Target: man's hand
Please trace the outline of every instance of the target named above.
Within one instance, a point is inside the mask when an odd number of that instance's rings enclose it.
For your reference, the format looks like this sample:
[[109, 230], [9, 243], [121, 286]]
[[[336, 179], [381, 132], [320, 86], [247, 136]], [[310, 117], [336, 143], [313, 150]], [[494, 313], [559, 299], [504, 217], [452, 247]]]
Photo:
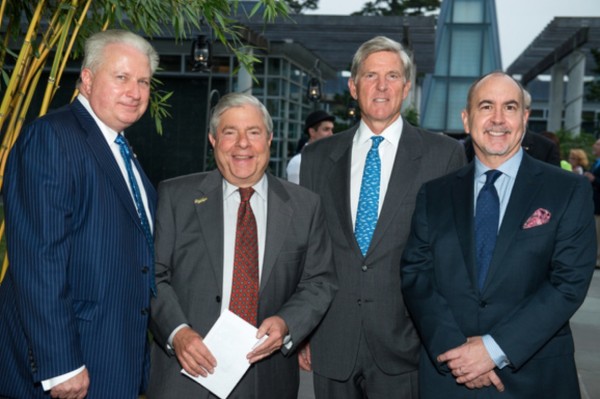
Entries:
[[456, 377], [456, 383], [463, 384], [470, 382], [494, 369], [495, 365], [488, 353], [484, 345], [481, 337], [470, 337], [465, 344], [441, 354], [437, 359], [440, 363], [446, 363], [451, 370], [452, 374]]
[[260, 339], [267, 334], [268, 337], [262, 344], [252, 350], [247, 356], [250, 363], [254, 363], [267, 357], [276, 351], [280, 349], [283, 344], [283, 340], [289, 331], [285, 322], [280, 316], [273, 316], [264, 320], [257, 332], [257, 339]]
[[63, 382], [53, 387], [50, 392], [51, 398], [72, 399], [82, 399], [86, 397], [88, 388], [90, 383], [89, 376], [87, 369], [84, 369], [82, 372]]
[[311, 352], [310, 345], [307, 341], [300, 349], [298, 353], [298, 359], [299, 367], [303, 370], [308, 372], [312, 371], [312, 367]]
[[493, 384], [499, 392], [503, 392], [505, 388], [501, 380], [497, 375], [494, 370], [493, 370], [465, 384], [466, 387], [470, 389], [478, 389], [489, 386]]
[[202, 337], [196, 332], [189, 327], [184, 327], [176, 333], [173, 339], [173, 347], [180, 363], [186, 372], [196, 377], [199, 375], [206, 377], [208, 373], [212, 374], [217, 364], [216, 360], [203, 342]]

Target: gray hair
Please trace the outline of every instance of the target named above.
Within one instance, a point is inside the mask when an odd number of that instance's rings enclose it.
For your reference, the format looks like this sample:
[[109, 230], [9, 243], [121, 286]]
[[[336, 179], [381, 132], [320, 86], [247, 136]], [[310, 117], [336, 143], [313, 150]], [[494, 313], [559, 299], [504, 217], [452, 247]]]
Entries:
[[509, 77], [518, 87], [521, 93], [521, 101], [524, 109], [528, 109], [531, 104], [531, 97], [529, 97], [529, 104], [526, 104], [526, 92], [521, 83], [514, 78], [510, 75], [502, 71], [493, 71], [478, 78], [469, 88], [467, 96], [466, 111], [469, 112], [472, 105], [472, 103], [474, 92], [479, 83], [486, 78], [493, 75]]
[[152, 76], [154, 75], [159, 63], [159, 58], [158, 54], [152, 46], [147, 40], [136, 34], [125, 30], [114, 29], [95, 33], [86, 40], [84, 47], [84, 58], [82, 64], [82, 69], [87, 68], [94, 72], [102, 63], [104, 54], [103, 53], [106, 46], [112, 44], [122, 44], [130, 46], [138, 50], [147, 56], [149, 62]]
[[214, 137], [216, 134], [222, 114], [232, 108], [245, 106], [247, 105], [256, 107], [261, 112], [263, 121], [268, 133], [273, 134], [273, 121], [266, 107], [254, 96], [242, 93], [229, 93], [220, 98], [219, 102], [215, 106], [212, 112], [210, 120], [210, 134]]
[[376, 52], [386, 51], [395, 53], [399, 56], [404, 68], [404, 78], [405, 82], [410, 81], [412, 76], [413, 64], [410, 56], [405, 48], [400, 43], [388, 38], [384, 36], [378, 36], [369, 40], [361, 45], [356, 52], [353, 58], [351, 69], [351, 77], [355, 83], [361, 67], [368, 56]]

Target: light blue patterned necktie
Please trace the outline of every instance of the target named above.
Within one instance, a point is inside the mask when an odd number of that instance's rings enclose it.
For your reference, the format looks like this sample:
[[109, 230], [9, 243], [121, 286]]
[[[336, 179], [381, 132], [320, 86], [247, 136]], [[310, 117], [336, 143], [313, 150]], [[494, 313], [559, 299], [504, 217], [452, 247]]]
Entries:
[[363, 255], [366, 256], [377, 223], [379, 203], [381, 164], [378, 148], [383, 139], [381, 136], [372, 136], [372, 146], [367, 155], [362, 179], [358, 205], [355, 226], [355, 237]]
[[137, 212], [140, 219], [143, 231], [152, 255], [151, 263], [149, 268], [151, 289], [153, 295], [156, 296], [156, 290], [154, 272], [154, 241], [150, 226], [141, 196], [141, 192], [134, 174], [132, 167], [132, 158], [130, 148], [125, 138], [119, 133], [114, 141], [120, 146], [120, 152], [125, 164], [129, 180], [130, 187], [132, 191]]
[[486, 181], [479, 193], [476, 204], [475, 223], [476, 257], [478, 286], [481, 291], [483, 287], [486, 279], [496, 242], [499, 223], [499, 199], [497, 191], [494, 185], [495, 182], [502, 172], [493, 169], [486, 172]]

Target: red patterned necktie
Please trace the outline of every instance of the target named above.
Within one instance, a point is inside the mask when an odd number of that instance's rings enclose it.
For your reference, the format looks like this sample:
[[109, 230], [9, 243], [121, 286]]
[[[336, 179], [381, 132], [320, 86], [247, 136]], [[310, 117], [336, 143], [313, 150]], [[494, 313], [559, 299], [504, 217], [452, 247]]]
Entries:
[[236, 314], [251, 324], [257, 326], [258, 294], [259, 289], [258, 282], [258, 252], [257, 231], [255, 218], [249, 202], [254, 190], [250, 187], [248, 188], [239, 188], [241, 200], [238, 212], [236, 234], [234, 264], [231, 295], [229, 309]]

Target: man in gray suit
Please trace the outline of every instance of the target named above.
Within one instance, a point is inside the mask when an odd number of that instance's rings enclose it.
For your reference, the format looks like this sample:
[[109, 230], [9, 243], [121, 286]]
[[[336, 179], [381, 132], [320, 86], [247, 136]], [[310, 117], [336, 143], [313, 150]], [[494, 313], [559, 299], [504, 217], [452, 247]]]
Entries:
[[[290, 355], [319, 322], [329, 306], [335, 292], [331, 247], [319, 198], [308, 190], [265, 173], [269, 160], [273, 128], [272, 120], [266, 109], [255, 97], [233, 92], [223, 97], [216, 106], [211, 119], [209, 139], [214, 148], [218, 170], [171, 179], [160, 184], [155, 236], [157, 297], [153, 300], [151, 328], [157, 345], [153, 347], [150, 385], [147, 398], [208, 398], [213, 396], [199, 384], [180, 374], [181, 367], [194, 376], [211, 374], [220, 363], [203, 343], [203, 338], [224, 309], [232, 310], [237, 287], [238, 249], [248, 251], [253, 246], [258, 250], [255, 317], [259, 338], [268, 334], [268, 339], [247, 355], [251, 367], [228, 398], [295, 398], [298, 392], [299, 372], [296, 357]], [[249, 188], [251, 193], [249, 203], [256, 225], [254, 245], [239, 246], [235, 243], [241, 229], [236, 227], [242, 194]]]
[[[321, 195], [333, 244], [334, 261], [338, 279], [339, 290], [327, 314], [299, 356], [301, 367], [314, 370], [315, 391], [317, 398], [418, 398], [417, 377], [419, 340], [402, 298], [400, 279], [400, 260], [408, 235], [417, 192], [423, 183], [457, 169], [465, 163], [464, 149], [457, 141], [413, 127], [400, 114], [402, 103], [409, 93], [412, 68], [411, 59], [400, 44], [385, 37], [376, 37], [361, 45], [354, 57], [349, 82], [350, 94], [360, 103], [361, 123], [347, 131], [319, 141], [304, 149], [299, 183]], [[363, 188], [374, 186], [366, 183], [362, 170], [371, 169], [373, 148], [379, 162], [376, 188], [378, 192], [374, 201], [374, 217], [363, 218]], [[371, 219], [371, 233], [363, 234], [363, 221]], [[360, 226], [360, 240], [355, 239], [355, 225]]]

